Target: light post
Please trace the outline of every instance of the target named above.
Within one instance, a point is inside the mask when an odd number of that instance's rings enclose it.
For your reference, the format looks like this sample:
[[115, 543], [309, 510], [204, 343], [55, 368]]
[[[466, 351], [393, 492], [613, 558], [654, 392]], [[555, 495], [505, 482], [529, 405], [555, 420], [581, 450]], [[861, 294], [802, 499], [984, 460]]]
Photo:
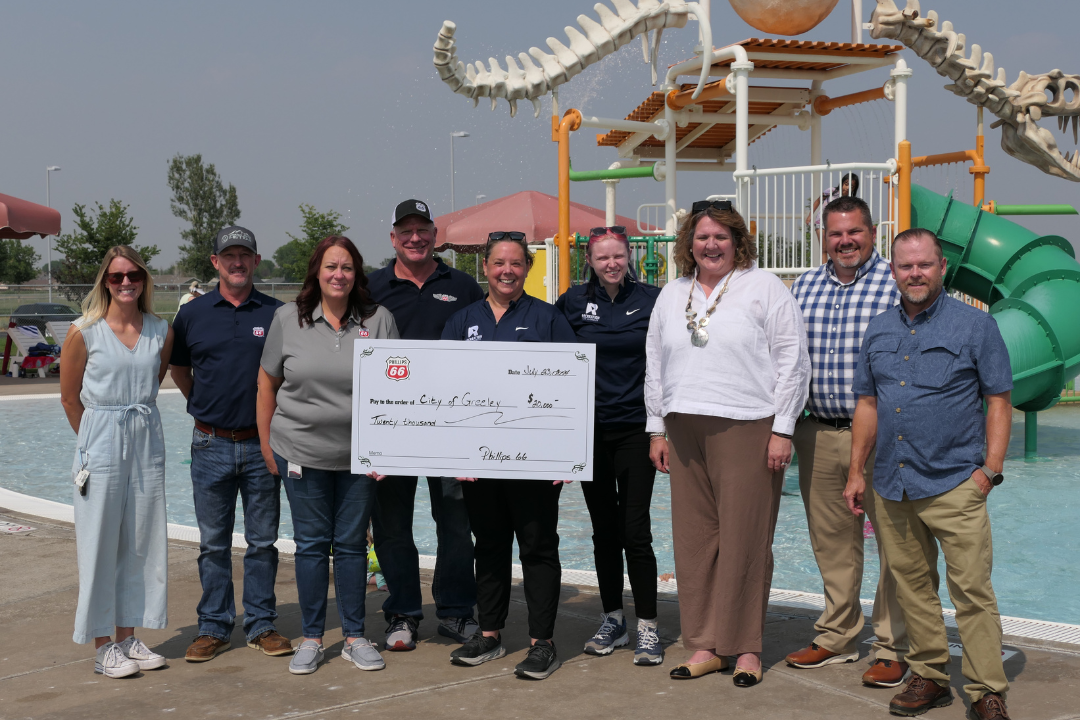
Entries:
[[485, 194], [477, 194], [474, 206], [480, 204], [481, 201], [487, 197]]
[[[47, 243], [47, 268], [48, 292], [48, 300], [51, 304], [52, 299], [51, 252], [51, 235], [46, 237]], [[46, 170], [47, 180], [47, 206], [51, 208], [51, 172], [56, 171], [60, 171], [62, 167], [56, 166], [47, 166]]]
[[468, 132], [462, 131], [454, 131], [450, 133], [451, 157], [450, 171], [451, 181], [451, 212], [455, 212], [454, 181], [454, 157], [453, 142], [454, 138], [464, 138], [470, 136]]

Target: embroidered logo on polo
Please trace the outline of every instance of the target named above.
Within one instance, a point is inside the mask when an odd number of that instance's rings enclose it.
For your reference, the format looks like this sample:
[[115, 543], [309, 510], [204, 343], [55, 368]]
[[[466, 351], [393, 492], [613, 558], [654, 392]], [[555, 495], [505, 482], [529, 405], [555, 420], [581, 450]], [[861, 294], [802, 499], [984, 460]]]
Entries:
[[432, 295], [434, 299], [445, 302], [453, 302], [457, 301], [457, 297], [447, 294], [436, 293]]
[[467, 341], [478, 341], [482, 339], [482, 335], [479, 334], [479, 325], [470, 326], [467, 330]]
[[253, 327], [253, 336], [261, 338], [265, 336], [265, 329], [262, 327]]
[[364, 328], [359, 328], [358, 331], [359, 337], [369, 337], [370, 334], [368, 329]]
[[598, 303], [587, 303], [585, 311], [581, 317], [582, 320], [595, 322], [599, 321], [598, 312]]
[[409, 361], [407, 357], [388, 357], [387, 361], [386, 378], [397, 381], [408, 379], [410, 375], [409, 366]]

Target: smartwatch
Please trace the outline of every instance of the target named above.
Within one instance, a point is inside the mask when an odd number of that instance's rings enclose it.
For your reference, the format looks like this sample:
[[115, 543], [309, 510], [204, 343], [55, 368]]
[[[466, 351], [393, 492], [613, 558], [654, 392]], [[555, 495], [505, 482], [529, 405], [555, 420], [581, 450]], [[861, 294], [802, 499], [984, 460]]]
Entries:
[[1000, 486], [1005, 478], [1001, 472], [995, 472], [985, 465], [980, 468], [981, 470], [991, 482], [993, 486]]

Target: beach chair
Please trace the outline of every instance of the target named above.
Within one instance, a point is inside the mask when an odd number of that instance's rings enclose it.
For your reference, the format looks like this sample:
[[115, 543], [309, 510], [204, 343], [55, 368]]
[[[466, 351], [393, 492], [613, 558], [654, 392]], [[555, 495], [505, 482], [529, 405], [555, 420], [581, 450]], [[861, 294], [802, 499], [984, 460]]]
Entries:
[[[9, 356], [11, 360], [12, 374], [20, 376], [35, 370], [41, 378], [46, 378], [48, 368], [57, 361], [56, 355], [31, 355], [32, 348], [39, 343], [45, 343], [46, 339], [37, 327], [26, 325], [16, 325], [12, 323], [7, 330], [8, 340], [5, 344], [4, 358], [2, 370], [6, 375], [9, 365]], [[11, 352], [13, 344], [15, 353]]]
[[62, 347], [65, 341], [71, 324], [70, 321], [49, 321], [45, 323], [46, 329], [46, 334], [52, 337], [57, 345]]

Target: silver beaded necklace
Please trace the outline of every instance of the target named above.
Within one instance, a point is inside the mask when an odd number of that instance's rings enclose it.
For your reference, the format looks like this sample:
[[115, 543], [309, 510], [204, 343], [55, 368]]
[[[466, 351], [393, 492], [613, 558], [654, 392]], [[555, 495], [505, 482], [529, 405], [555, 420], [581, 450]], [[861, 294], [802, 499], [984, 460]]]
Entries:
[[697, 320], [697, 312], [691, 312], [692, 306], [693, 292], [696, 286], [696, 272], [692, 279], [691, 287], [686, 307], [687, 330], [691, 331], [691, 342], [694, 347], [704, 348], [709, 340], [709, 335], [705, 328], [708, 324], [711, 316], [727, 291], [731, 276], [735, 273], [733, 268], [728, 274], [724, 284], [715, 300], [707, 310], [703, 318]]

